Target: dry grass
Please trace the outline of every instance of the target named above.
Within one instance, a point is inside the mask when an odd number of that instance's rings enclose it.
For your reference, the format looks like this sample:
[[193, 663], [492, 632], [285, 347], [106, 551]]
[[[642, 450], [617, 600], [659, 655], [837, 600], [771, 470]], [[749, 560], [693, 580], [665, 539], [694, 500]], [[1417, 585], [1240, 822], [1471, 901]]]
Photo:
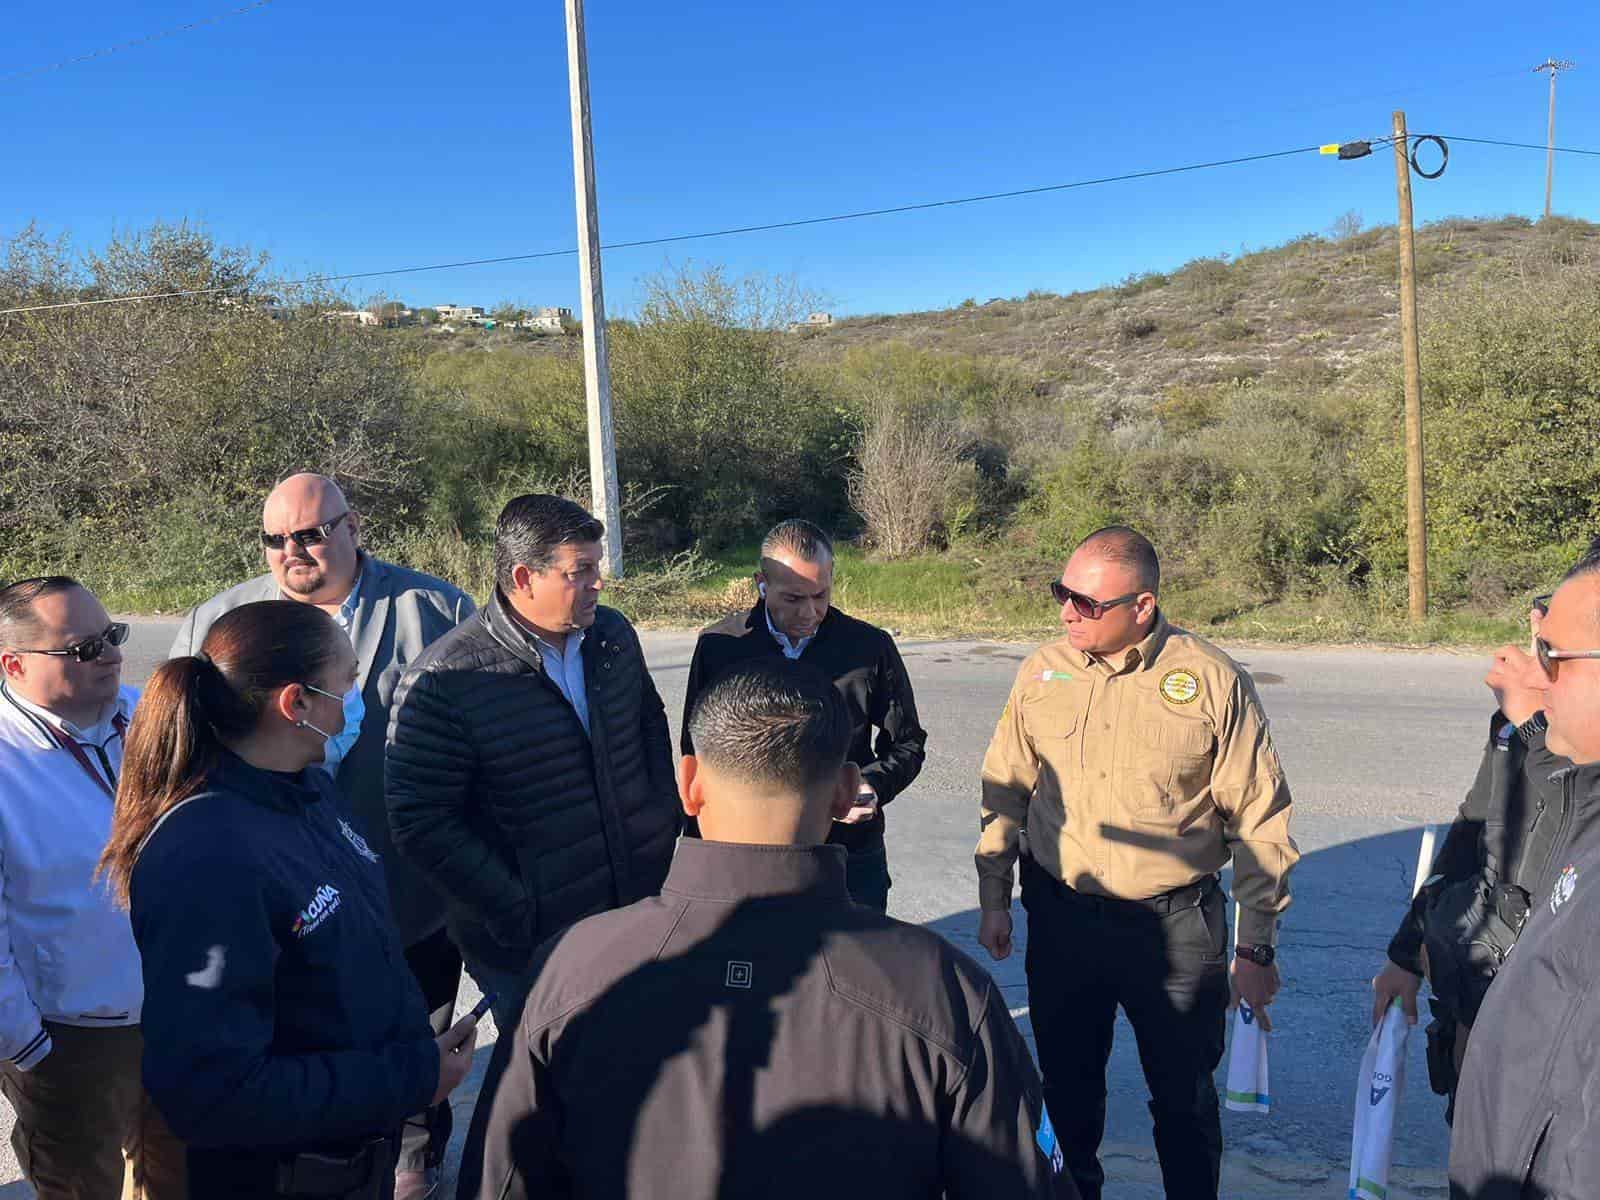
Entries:
[[[1357, 360], [1392, 347], [1398, 318], [1397, 241], [1393, 227], [1380, 227], [1335, 240], [1309, 235], [1269, 250], [1196, 260], [1169, 274], [1133, 275], [1119, 285], [1064, 296], [1044, 291], [946, 310], [844, 319], [828, 329], [807, 331], [799, 345], [804, 356], [826, 361], [856, 347], [897, 340], [922, 348], [994, 359], [1031, 377], [1037, 393], [1104, 410], [1110, 404], [1134, 412], [1153, 404], [1175, 386], [1281, 378], [1294, 383], [1329, 383]], [[1417, 233], [1417, 262], [1423, 302], [1436, 301], [1458, 287], [1486, 279], [1514, 280], [1594, 263], [1600, 256], [1600, 226], [1559, 217], [1534, 225], [1519, 217], [1497, 219], [1454, 219], [1429, 225]]]

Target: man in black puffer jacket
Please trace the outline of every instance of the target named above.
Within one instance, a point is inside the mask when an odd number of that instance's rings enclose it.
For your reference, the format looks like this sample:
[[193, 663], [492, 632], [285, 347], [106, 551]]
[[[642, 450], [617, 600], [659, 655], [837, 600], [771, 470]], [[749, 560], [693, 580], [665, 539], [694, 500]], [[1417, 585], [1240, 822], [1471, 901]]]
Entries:
[[479, 988], [500, 993], [492, 1011], [501, 1030], [513, 1028], [529, 988], [534, 948], [578, 919], [656, 894], [665, 877], [681, 826], [668, 721], [634, 630], [621, 614], [599, 606], [602, 524], [576, 504], [552, 495], [529, 495], [509, 502], [496, 525], [496, 592], [480, 612], [437, 641], [413, 664], [396, 690], [388, 738], [385, 795], [396, 847], [448, 900], [448, 925]]

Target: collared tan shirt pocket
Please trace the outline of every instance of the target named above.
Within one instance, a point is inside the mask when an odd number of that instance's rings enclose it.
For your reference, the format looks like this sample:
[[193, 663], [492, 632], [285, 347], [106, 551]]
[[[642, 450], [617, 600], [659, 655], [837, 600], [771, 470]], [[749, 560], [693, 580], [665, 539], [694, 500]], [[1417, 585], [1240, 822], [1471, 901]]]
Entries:
[[1042, 698], [1032, 698], [1024, 703], [1022, 711], [1024, 728], [1036, 754], [1042, 779], [1046, 775], [1053, 776], [1057, 794], [1064, 794], [1067, 787], [1081, 771], [1083, 716], [1081, 705], [1064, 696], [1050, 696]]
[[1176, 716], [1168, 711], [1141, 716], [1127, 745], [1129, 797], [1133, 811], [1143, 817], [1162, 817], [1180, 813], [1209, 786], [1215, 741], [1210, 724], [1206, 720]]

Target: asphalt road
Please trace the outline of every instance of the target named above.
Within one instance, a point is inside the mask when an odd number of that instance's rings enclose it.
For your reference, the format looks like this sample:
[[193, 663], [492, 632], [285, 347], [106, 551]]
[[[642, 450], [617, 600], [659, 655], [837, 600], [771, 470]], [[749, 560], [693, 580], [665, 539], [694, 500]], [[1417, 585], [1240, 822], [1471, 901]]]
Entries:
[[[1273, 1008], [1270, 1115], [1224, 1114], [1226, 1197], [1344, 1197], [1358, 1064], [1369, 1032], [1369, 984], [1409, 895], [1422, 825], [1449, 821], [1474, 771], [1490, 701], [1481, 681], [1486, 663], [1474, 657], [1351, 650], [1244, 649], [1232, 653], [1255, 674], [1295, 798], [1294, 832], [1304, 856], [1294, 875], [1295, 904], [1284, 920], [1280, 961], [1286, 987]], [[929, 760], [918, 782], [888, 811], [893, 916], [935, 928], [987, 964], [987, 955], [975, 944], [976, 892], [971, 856], [976, 834], [976, 775], [990, 733], [1027, 646], [912, 642], [903, 647], [929, 737]], [[1109, 1074], [1110, 1095], [1105, 1150], [1109, 1200], [1155, 1200], [1161, 1193], [1132, 1031], [1120, 1022]], [[1428, 1091], [1420, 1028], [1411, 1042], [1390, 1186], [1394, 1198], [1443, 1197], [1447, 1134], [1440, 1101]], [[676, 727], [693, 634], [647, 633], [645, 650]], [[127, 651], [129, 682], [141, 682], [166, 653], [175, 621], [139, 619]], [[1019, 947], [1005, 963], [990, 964], [1024, 1033], [1031, 1038], [1019, 927]], [[29, 1194], [6, 1147], [0, 1175], [1, 1200]], [[477, 1076], [457, 1094], [457, 1155]], [[460, 999], [463, 1011], [478, 998], [469, 983]], [[487, 1019], [480, 1047], [495, 1035]]]

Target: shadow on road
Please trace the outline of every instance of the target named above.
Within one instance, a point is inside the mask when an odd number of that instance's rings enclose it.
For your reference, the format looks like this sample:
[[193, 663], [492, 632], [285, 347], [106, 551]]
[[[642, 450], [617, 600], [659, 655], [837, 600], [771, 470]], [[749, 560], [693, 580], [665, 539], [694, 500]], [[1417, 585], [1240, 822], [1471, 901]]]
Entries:
[[[1385, 961], [1385, 949], [1407, 906], [1420, 840], [1420, 826], [1339, 844], [1305, 855], [1292, 874], [1294, 902], [1283, 920], [1279, 943], [1283, 990], [1271, 1010], [1275, 1028], [1270, 1045], [1272, 1112], [1265, 1115], [1224, 1112], [1225, 1195], [1333, 1195], [1328, 1189], [1345, 1180], [1359, 1064], [1370, 1033], [1370, 981]], [[1429, 1091], [1421, 1026], [1409, 1040], [1405, 1090], [1397, 1121], [1391, 1196], [1439, 1196], [1449, 1147], [1442, 1100]], [[1145, 1085], [1129, 1025], [1120, 1016], [1108, 1075], [1107, 1170], [1112, 1182], [1128, 1154], [1142, 1161], [1126, 1164], [1144, 1172], [1155, 1163]], [[996, 963], [976, 941], [979, 912], [972, 908], [928, 924], [991, 971], [1031, 1047], [1034, 1037], [1023, 966], [1027, 934], [1026, 912], [1016, 903], [1013, 953]], [[1226, 1057], [1217, 1075], [1219, 1091], [1226, 1079]], [[1224, 870], [1224, 884], [1231, 891], [1231, 872]], [[1082, 970], [1096, 970], [1094, 961], [1084, 961]]]

